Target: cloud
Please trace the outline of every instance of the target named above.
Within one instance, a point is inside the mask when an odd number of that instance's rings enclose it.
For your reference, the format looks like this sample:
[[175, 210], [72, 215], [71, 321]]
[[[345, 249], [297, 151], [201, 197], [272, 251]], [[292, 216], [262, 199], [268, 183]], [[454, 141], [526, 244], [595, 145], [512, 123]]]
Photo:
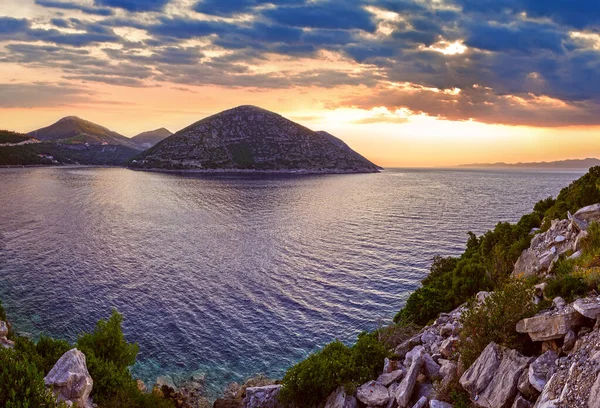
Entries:
[[[168, 0], [96, 0], [84, 6], [77, 1], [36, 0], [37, 4], [62, 10], [35, 21], [0, 16], [0, 62], [21, 64], [33, 68], [52, 68], [71, 81], [87, 81], [126, 86], [148, 86], [156, 81], [179, 85], [211, 85], [257, 89], [274, 89], [312, 87], [331, 88], [363, 85], [372, 89], [343, 102], [369, 109], [376, 106], [386, 106], [390, 112], [403, 108], [440, 118], [518, 124], [558, 126], [576, 123], [597, 123], [600, 89], [600, 4], [585, 0], [448, 0], [441, 2], [414, 0], [358, 0], [354, 2], [293, 0], [204, 0], [179, 2], [206, 16], [184, 12], [164, 13]], [[69, 16], [70, 10], [91, 14], [78, 19]], [[460, 44], [460, 52], [446, 49], [449, 44]], [[51, 29], [42, 29], [40, 23], [51, 23]], [[324, 55], [337, 55], [334, 60], [327, 61]], [[392, 120], [385, 116], [366, 120]], [[460, 94], [444, 92], [459, 88]]]
[[47, 0], [35, 0], [35, 4], [39, 5], [43, 7], [60, 9], [67, 10], [76, 10], [88, 14], [102, 16], [110, 16], [114, 14], [114, 11], [108, 8], [101, 8], [91, 7], [75, 3], [61, 1]]
[[[212, 15], [229, 17], [238, 14], [247, 13], [252, 11], [256, 8], [265, 4], [276, 3], [272, 0], [230, 0], [226, 1], [220, 0], [201, 0], [194, 6], [194, 10], [200, 13]], [[304, 4], [305, 0], [280, 0], [276, 2], [279, 6], [286, 5], [299, 5]]]
[[271, 20], [277, 24], [294, 27], [309, 28], [340, 29], [358, 29], [371, 32], [376, 29], [372, 14], [365, 9], [357, 5], [357, 2], [341, 2], [330, 0], [329, 1], [313, 2], [307, 2], [301, 5], [283, 5], [265, 10], [262, 15]]
[[536, 0], [455, 0], [454, 3], [463, 7], [464, 11], [469, 13], [494, 14], [502, 13], [509, 14], [513, 19], [515, 14], [524, 13], [533, 18], [547, 18], [559, 24], [582, 29], [587, 28], [591, 28], [600, 26], [600, 5], [598, 2], [585, 0], [546, 0], [542, 1]]
[[[482, 123], [550, 127], [568, 126], [573, 124], [588, 125], [600, 125], [600, 101], [578, 102], [566, 102], [548, 97], [529, 94], [519, 96], [498, 94], [491, 88], [476, 87], [460, 91], [432, 89], [412, 86], [408, 84], [401, 89], [378, 89], [373, 94], [356, 96], [341, 102], [339, 106], [349, 106], [369, 110], [385, 106], [389, 111], [402, 110], [409, 110], [415, 114], [424, 114], [436, 118], [457, 121], [475, 120]], [[383, 119], [388, 118], [384, 114]]]
[[27, 108], [46, 107], [63, 106], [78, 103], [94, 103], [93, 93], [80, 87], [76, 87], [67, 83], [53, 83], [39, 82], [37, 83], [0, 83], [0, 108]]
[[162, 10], [167, 3], [169, 3], [169, 0], [95, 0], [95, 4], [103, 6], [118, 8], [124, 9], [131, 12], [158, 12]]

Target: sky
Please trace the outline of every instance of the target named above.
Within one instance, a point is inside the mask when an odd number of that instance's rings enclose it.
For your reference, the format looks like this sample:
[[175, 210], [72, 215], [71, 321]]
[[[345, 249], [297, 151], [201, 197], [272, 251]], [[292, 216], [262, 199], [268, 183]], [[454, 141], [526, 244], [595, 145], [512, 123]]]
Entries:
[[0, 128], [24, 132], [48, 125], [65, 116], [76, 115], [128, 136], [160, 127], [176, 131], [211, 114], [243, 104], [255, 105], [277, 112], [314, 130], [327, 130], [370, 159], [383, 166], [448, 166], [465, 163], [534, 161], [600, 157], [600, 2], [589, 0], [79, 0], [0, 0]]

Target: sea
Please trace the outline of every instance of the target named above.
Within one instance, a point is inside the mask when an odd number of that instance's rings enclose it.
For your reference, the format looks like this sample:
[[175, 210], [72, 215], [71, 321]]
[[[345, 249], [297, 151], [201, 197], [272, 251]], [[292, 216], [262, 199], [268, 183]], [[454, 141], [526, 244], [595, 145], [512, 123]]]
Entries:
[[372, 330], [390, 322], [425, 276], [435, 255], [454, 256], [464, 251], [468, 230], [480, 235], [500, 221], [515, 222], [539, 200], [556, 194], [586, 171], [431, 169], [389, 169], [377, 174], [323, 175], [197, 174], [144, 172], [118, 168], [84, 167], [0, 169], [0, 298], [17, 332], [36, 338], [42, 334], [73, 341], [84, 331], [91, 331], [99, 319], [107, 318], [115, 308], [123, 315], [125, 338], [139, 344], [140, 352], [132, 374], [150, 384], [161, 375], [183, 376], [192, 373], [205, 373], [208, 393], [216, 397], [228, 383], [261, 374], [280, 379], [291, 366], [335, 339], [351, 343], [361, 331]]

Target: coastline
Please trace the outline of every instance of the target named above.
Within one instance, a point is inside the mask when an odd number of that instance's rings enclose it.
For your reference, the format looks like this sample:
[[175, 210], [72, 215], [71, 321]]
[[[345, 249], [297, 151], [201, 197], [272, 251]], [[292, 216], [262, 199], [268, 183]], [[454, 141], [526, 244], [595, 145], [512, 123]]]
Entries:
[[144, 168], [125, 166], [128, 170], [164, 173], [200, 174], [261, 174], [284, 175], [317, 175], [340, 174], [376, 174], [385, 171], [383, 168], [371, 171], [361, 170], [351, 171], [332, 169], [313, 170], [301, 169], [277, 170], [236, 169], [232, 168], [228, 169], [172, 169], [150, 168]]

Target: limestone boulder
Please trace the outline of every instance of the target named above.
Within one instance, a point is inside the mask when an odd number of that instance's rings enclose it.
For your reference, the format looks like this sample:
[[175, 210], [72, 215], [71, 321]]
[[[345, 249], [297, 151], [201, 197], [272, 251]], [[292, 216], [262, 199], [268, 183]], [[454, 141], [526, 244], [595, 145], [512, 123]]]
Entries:
[[502, 351], [500, 346], [492, 342], [488, 345], [473, 364], [464, 372], [459, 381], [462, 387], [472, 396], [477, 396], [488, 386], [496, 372], [500, 364], [502, 356]]
[[453, 406], [451, 404], [437, 400], [430, 400], [429, 403], [429, 407], [432, 408], [452, 408]]
[[417, 349], [417, 351], [413, 354], [411, 363], [402, 381], [396, 390], [395, 397], [399, 407], [403, 408], [407, 407], [412, 395], [420, 372], [423, 365], [423, 358], [422, 356], [423, 352], [421, 349]]
[[524, 319], [518, 322], [516, 326], [516, 331], [520, 333], [528, 333], [532, 341], [545, 341], [563, 338], [569, 331], [584, 324], [585, 320], [583, 316], [573, 308], [570, 304], [561, 310], [542, 313], [532, 317]]
[[282, 408], [278, 400], [278, 396], [282, 385], [267, 385], [269, 386], [257, 387], [250, 387], [246, 389], [246, 396], [243, 401], [243, 408]]
[[530, 363], [532, 359], [524, 356], [515, 350], [509, 349], [504, 349], [501, 362], [491, 381], [486, 388], [480, 395], [476, 404], [481, 407], [487, 407], [510, 408], [517, 393], [517, 383], [522, 373]]
[[518, 396], [516, 397], [511, 408], [530, 408], [532, 404], [520, 395], [516, 395]]
[[536, 400], [540, 393], [536, 388], [534, 388], [531, 384], [529, 380], [528, 370], [524, 370], [521, 375], [518, 382], [517, 387], [518, 391], [529, 400]]
[[432, 381], [434, 381], [442, 378], [440, 371], [441, 367], [437, 364], [429, 354], [425, 353], [423, 355], [423, 367], [425, 375]]
[[420, 398], [412, 408], [426, 408], [428, 404], [428, 400], [427, 397], [424, 396]]
[[7, 336], [9, 331], [7, 323], [4, 321], [0, 321], [0, 337], [5, 337]]
[[594, 205], [587, 206], [580, 209], [573, 215], [573, 218], [584, 221], [588, 223], [600, 220], [600, 204], [592, 204]]
[[385, 405], [389, 402], [390, 398], [387, 387], [378, 382], [374, 381], [369, 382], [364, 384], [357, 389], [356, 394], [357, 399], [364, 404], [370, 407], [381, 407]]
[[445, 358], [449, 358], [455, 350], [455, 348], [459, 340], [460, 339], [456, 336], [452, 336], [444, 340], [441, 345], [439, 351], [441, 355]]
[[356, 397], [352, 396], [348, 396], [345, 391], [344, 387], [338, 387], [338, 389], [331, 394], [326, 401], [324, 408], [355, 408], [357, 405]]
[[529, 366], [528, 375], [529, 382], [538, 392], [542, 392], [545, 386], [554, 373], [555, 371], [555, 362], [559, 357], [557, 353], [551, 350], [541, 355]]
[[68, 403], [75, 404], [81, 408], [93, 408], [90, 396], [93, 386], [93, 380], [90, 375], [87, 368], [85, 355], [80, 351], [74, 348], [62, 355], [44, 379], [46, 386], [50, 388], [56, 396], [59, 401], [64, 401]]
[[517, 386], [522, 373], [532, 361], [515, 350], [505, 348], [491, 342], [473, 364], [461, 377], [460, 383], [469, 393], [476, 406], [485, 407], [509, 408], [513, 404], [517, 391]]
[[590, 319], [597, 320], [600, 316], [600, 300], [595, 297], [593, 298], [582, 298], [578, 299], [572, 304], [574, 309], [579, 313], [584, 316]]
[[391, 384], [393, 383], [401, 380], [405, 373], [405, 369], [400, 369], [393, 371], [390, 373], [386, 373], [382, 374], [378, 377], [377, 382], [387, 387]]

